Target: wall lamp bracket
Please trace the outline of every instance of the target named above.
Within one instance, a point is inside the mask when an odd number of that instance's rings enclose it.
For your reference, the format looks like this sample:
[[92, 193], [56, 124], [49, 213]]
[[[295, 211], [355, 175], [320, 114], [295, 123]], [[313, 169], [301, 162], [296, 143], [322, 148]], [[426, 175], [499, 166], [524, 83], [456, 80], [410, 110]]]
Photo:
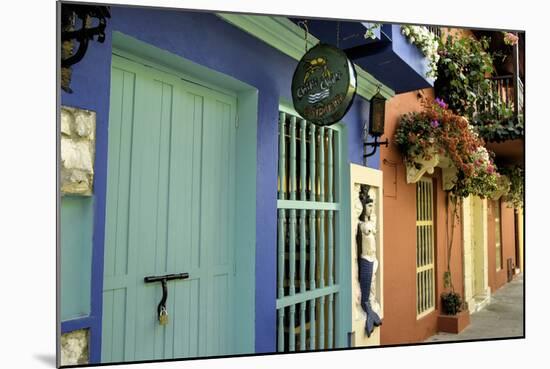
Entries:
[[[388, 148], [389, 141], [386, 137], [386, 141], [378, 141], [379, 137], [375, 136], [373, 142], [365, 142], [364, 144], [365, 148], [365, 152], [363, 156], [365, 159], [375, 154], [377, 150], [378, 147], [383, 145]], [[366, 147], [369, 146], [373, 147], [372, 151], [368, 153], [366, 151]]]

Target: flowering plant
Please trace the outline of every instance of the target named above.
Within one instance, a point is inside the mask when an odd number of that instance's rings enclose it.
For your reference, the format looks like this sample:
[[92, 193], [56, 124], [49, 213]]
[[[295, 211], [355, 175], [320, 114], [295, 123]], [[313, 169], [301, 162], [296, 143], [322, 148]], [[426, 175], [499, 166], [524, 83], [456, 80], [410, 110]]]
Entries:
[[470, 194], [474, 194], [482, 197], [486, 197], [490, 195], [498, 189], [500, 181], [500, 175], [497, 171], [496, 167], [486, 148], [480, 145], [472, 156], [473, 164], [473, 173], [468, 177], [464, 176], [460, 171], [455, 184], [457, 188], [455, 192], [458, 196], [465, 197]]
[[471, 119], [471, 123], [477, 128], [480, 135], [487, 142], [500, 142], [520, 138], [524, 136], [523, 114], [516, 115], [512, 107], [507, 104], [495, 91], [488, 94], [484, 95], [478, 95], [478, 99], [476, 102], [477, 108]]
[[483, 140], [477, 134], [475, 128], [470, 125], [466, 119], [453, 113], [442, 99], [436, 99], [432, 102], [424, 101], [424, 110], [420, 112], [407, 114], [402, 117], [395, 134], [395, 141], [403, 155], [407, 164], [417, 166], [416, 159], [421, 158], [425, 160], [430, 160], [434, 154], [446, 156], [450, 159], [457, 171], [456, 179], [451, 192], [460, 197], [466, 197], [471, 194], [486, 197], [496, 190], [499, 174], [491, 156], [484, 146]]
[[493, 58], [489, 51], [489, 39], [482, 37], [479, 41], [472, 37], [460, 37], [456, 38], [449, 35], [441, 45], [439, 52], [441, 56], [438, 65], [438, 76], [434, 87], [437, 95], [445, 99], [451, 109], [460, 115], [472, 119], [476, 110], [476, 104], [481, 96], [486, 96], [490, 93], [492, 85], [486, 77], [494, 72]]
[[507, 176], [510, 181], [510, 187], [508, 192], [503, 199], [508, 203], [510, 207], [519, 208], [523, 208], [524, 190], [524, 183], [525, 179], [524, 170], [521, 166], [516, 165], [516, 166], [502, 168], [502, 173]]
[[439, 40], [435, 34], [429, 31], [427, 27], [421, 26], [401, 25], [402, 32], [408, 39], [411, 43], [418, 47], [421, 51], [429, 60], [429, 70], [426, 75], [426, 77], [437, 78], [437, 66], [440, 56], [438, 52]]
[[504, 36], [504, 43], [508, 45], [513, 46], [517, 44], [519, 40], [519, 37], [513, 33], [509, 32], [503, 32]]

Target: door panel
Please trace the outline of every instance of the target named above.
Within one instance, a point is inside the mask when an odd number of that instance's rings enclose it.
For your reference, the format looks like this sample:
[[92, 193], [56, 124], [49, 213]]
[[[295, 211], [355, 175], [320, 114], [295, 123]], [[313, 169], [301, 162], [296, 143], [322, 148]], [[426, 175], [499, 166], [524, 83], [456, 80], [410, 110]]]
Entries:
[[[161, 359], [232, 353], [230, 335], [233, 329], [230, 317], [233, 310], [235, 176], [235, 122], [236, 99], [143, 65], [113, 55], [109, 144], [105, 254], [102, 362]], [[168, 281], [168, 326], [159, 326], [155, 310], [162, 296], [161, 283], [144, 284], [144, 276], [189, 272], [189, 280]]]
[[477, 262], [476, 263], [477, 256], [476, 238], [477, 230], [476, 221], [476, 217], [475, 198], [471, 195], [469, 200], [470, 208], [470, 218], [471, 256], [471, 267], [472, 275], [471, 273], [472, 281], [472, 287], [471, 285], [472, 297], [477, 296], [477, 284], [478, 286], [477, 277], [477, 272], [476, 268]]
[[482, 204], [480, 198], [474, 196], [472, 200], [473, 206], [473, 229], [472, 229], [474, 249], [473, 257], [474, 261], [474, 297], [483, 294], [484, 290], [483, 286], [484, 284], [483, 271], [484, 255], [483, 232], [483, 217]]

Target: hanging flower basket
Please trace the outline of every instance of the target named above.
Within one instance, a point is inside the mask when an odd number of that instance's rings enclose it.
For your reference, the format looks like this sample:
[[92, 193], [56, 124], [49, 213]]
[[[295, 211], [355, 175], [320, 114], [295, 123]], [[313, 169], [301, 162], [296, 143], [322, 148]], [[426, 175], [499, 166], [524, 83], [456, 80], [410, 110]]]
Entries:
[[442, 168], [443, 176], [443, 189], [452, 192], [461, 197], [465, 197], [471, 194], [486, 197], [494, 193], [498, 189], [497, 182], [499, 176], [491, 157], [475, 130], [464, 117], [454, 114], [442, 100], [436, 98], [434, 102], [424, 102], [424, 110], [421, 112], [405, 114], [401, 119], [395, 135], [395, 141], [403, 154], [407, 173], [407, 183], [413, 183], [417, 181], [426, 173], [433, 173], [436, 166]]

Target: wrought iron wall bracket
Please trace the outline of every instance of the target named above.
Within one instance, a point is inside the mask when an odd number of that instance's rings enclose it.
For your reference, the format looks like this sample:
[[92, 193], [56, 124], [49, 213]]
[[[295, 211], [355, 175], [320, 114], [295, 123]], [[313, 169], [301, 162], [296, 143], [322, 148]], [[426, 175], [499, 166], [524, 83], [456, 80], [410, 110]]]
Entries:
[[161, 300], [157, 307], [157, 316], [160, 321], [161, 311], [166, 310], [166, 304], [168, 293], [166, 283], [171, 280], [186, 279], [189, 277], [189, 273], [179, 273], [177, 274], [169, 274], [161, 276], [149, 276], [144, 278], [144, 283], [153, 283], [160, 282], [162, 286], [162, 292], [163, 292]]
[[366, 153], [362, 156], [365, 158], [369, 157], [373, 155], [374, 155], [377, 150], [378, 147], [383, 145], [387, 147], [388, 147], [389, 141], [387, 138], [385, 141], [378, 141], [379, 137], [375, 136], [374, 138], [374, 142], [365, 142], [364, 144], [365, 148], [367, 146], [372, 146], [373, 148], [371, 152], [370, 153]]
[[[105, 39], [106, 18], [110, 18], [110, 14], [109, 7], [103, 6], [95, 6], [71, 4], [63, 4], [62, 9], [62, 24], [61, 41], [67, 41], [76, 40], [79, 44], [78, 49], [74, 54], [66, 58], [62, 58], [61, 65], [63, 68], [67, 68], [79, 62], [84, 56], [88, 47], [89, 41], [97, 37], [98, 42], [103, 43]], [[81, 22], [81, 28], [76, 30], [72, 28], [76, 17], [80, 18]], [[89, 27], [89, 23], [93, 18], [97, 18], [98, 22], [97, 26], [93, 27]]]

